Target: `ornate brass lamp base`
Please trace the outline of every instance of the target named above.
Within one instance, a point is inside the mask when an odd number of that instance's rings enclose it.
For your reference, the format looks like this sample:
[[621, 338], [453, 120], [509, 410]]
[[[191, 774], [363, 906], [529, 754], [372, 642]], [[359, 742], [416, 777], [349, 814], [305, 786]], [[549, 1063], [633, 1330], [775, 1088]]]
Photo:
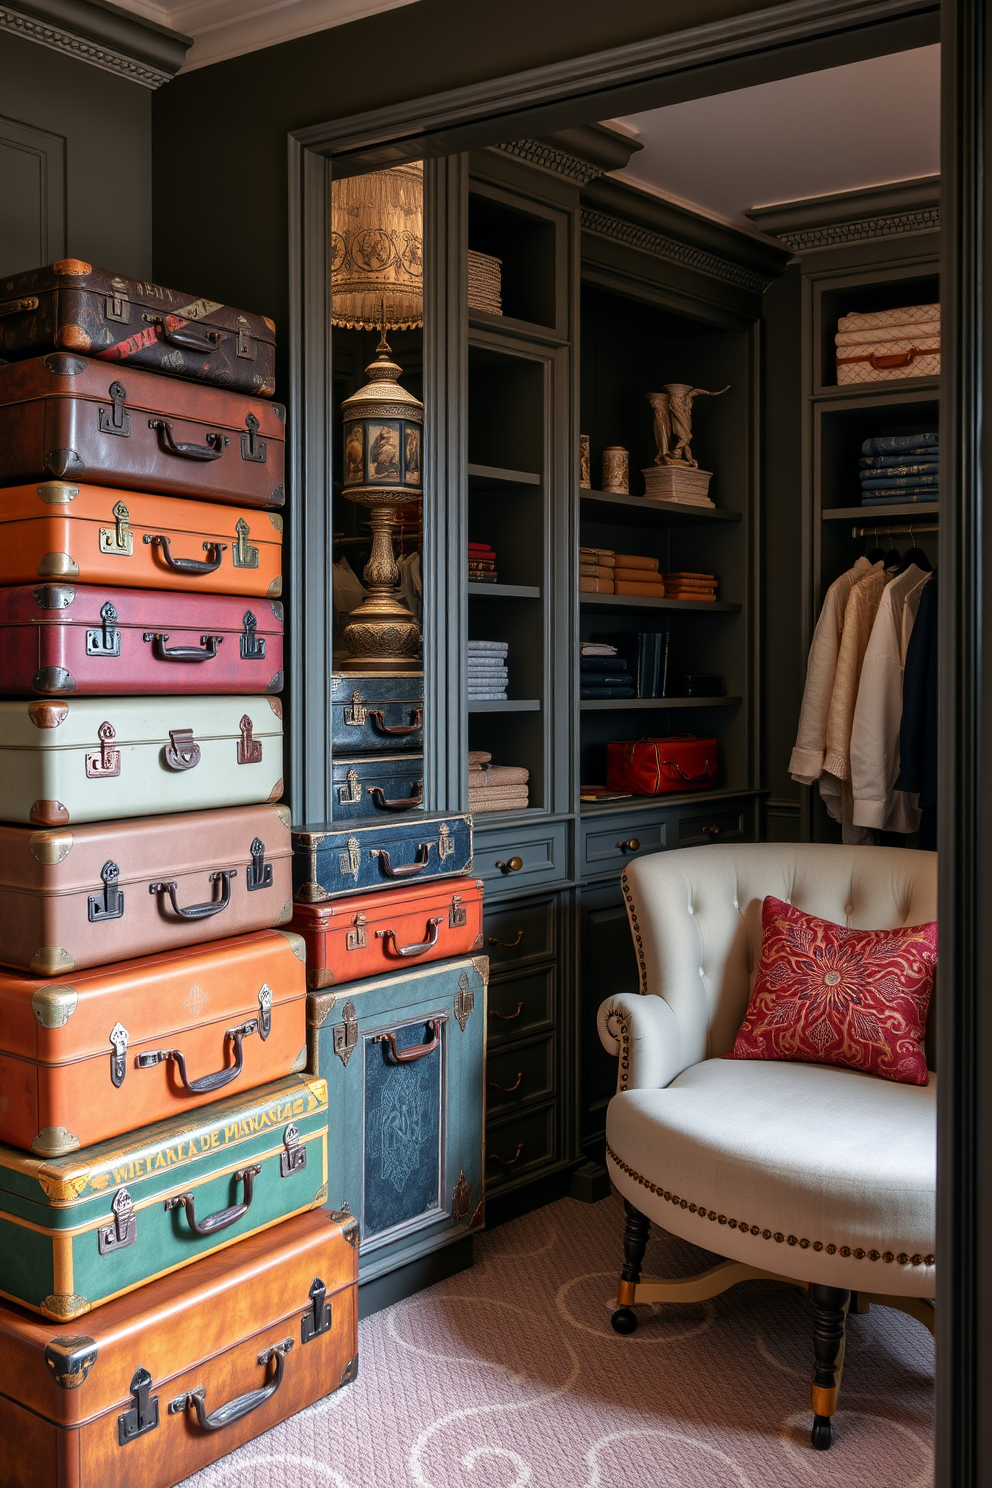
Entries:
[[373, 490], [345, 492], [347, 498], [369, 506], [372, 531], [371, 553], [362, 575], [369, 591], [363, 602], [351, 614], [343, 635], [350, 657], [340, 664], [343, 671], [371, 672], [380, 671], [420, 671], [422, 667], [420, 656], [421, 630], [398, 590], [400, 576], [393, 545], [394, 509], [410, 500], [408, 492], [385, 497], [385, 492]]

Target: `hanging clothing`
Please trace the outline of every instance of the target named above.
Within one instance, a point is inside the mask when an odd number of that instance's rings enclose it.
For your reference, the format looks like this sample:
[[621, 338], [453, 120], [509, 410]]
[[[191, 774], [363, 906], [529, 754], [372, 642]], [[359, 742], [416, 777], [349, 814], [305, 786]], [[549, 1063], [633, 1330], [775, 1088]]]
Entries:
[[826, 743], [826, 731], [847, 602], [854, 585], [881, 565], [871, 565], [865, 557], [859, 557], [853, 567], [833, 582], [827, 592], [813, 636], [807, 664], [805, 685], [795, 747], [792, 752], [789, 768], [792, 779], [802, 784], [813, 784], [823, 772]]
[[416, 551], [400, 557], [398, 561], [399, 575], [399, 591], [417, 622], [420, 623], [422, 618], [422, 609], [420, 567], [420, 555]]
[[914, 794], [894, 787], [899, 773], [899, 742], [903, 703], [903, 674], [906, 654], [918, 608], [930, 575], [912, 563], [904, 572], [891, 580], [884, 589], [863, 660], [849, 746], [853, 826], [909, 834], [919, 828], [919, 811]]
[[902, 719], [900, 731], [900, 770], [895, 785], [898, 790], [917, 792], [921, 811], [919, 846], [929, 850], [936, 850], [938, 699], [938, 599], [937, 576], [935, 572], [921, 594], [915, 625], [907, 648], [903, 682]]

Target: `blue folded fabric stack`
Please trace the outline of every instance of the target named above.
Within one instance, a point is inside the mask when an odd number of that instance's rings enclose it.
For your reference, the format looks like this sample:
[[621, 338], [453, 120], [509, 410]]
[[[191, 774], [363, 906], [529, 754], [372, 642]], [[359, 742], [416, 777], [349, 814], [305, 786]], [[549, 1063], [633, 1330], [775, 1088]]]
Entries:
[[935, 432], [870, 438], [863, 442], [860, 475], [863, 506], [870, 506], [906, 503], [931, 502], [939, 500], [939, 437]]
[[587, 700], [632, 697], [636, 696], [635, 678], [628, 668], [627, 661], [616, 654], [616, 646], [601, 644], [594, 646], [583, 645], [580, 661], [580, 697]]
[[507, 701], [508, 672], [507, 663], [508, 643], [500, 641], [468, 640], [468, 696], [470, 701]]

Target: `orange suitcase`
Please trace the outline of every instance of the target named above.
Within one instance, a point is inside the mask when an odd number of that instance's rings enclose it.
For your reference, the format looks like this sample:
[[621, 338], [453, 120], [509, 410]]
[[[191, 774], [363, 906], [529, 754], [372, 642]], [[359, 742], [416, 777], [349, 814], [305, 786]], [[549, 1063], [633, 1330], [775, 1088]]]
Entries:
[[0, 972], [0, 1141], [48, 1157], [62, 1155], [208, 1103], [218, 1096], [254, 1088], [304, 1068], [306, 1036], [304, 946], [299, 936], [288, 931], [262, 930], [192, 948], [120, 962], [58, 979]]
[[29, 584], [41, 579], [165, 590], [275, 598], [281, 594], [282, 519], [278, 513], [63, 481], [55, 481], [0, 489], [0, 585]]
[[380, 890], [316, 904], [296, 904], [290, 927], [301, 935], [307, 948], [307, 986], [318, 989], [465, 954], [482, 948], [483, 881], [471, 876], [394, 889]]

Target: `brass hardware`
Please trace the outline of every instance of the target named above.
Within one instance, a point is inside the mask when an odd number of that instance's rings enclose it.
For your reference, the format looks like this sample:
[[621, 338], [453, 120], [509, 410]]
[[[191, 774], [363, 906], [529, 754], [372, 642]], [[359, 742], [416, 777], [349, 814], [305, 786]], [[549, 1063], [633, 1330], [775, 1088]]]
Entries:
[[84, 1383], [98, 1355], [98, 1347], [93, 1337], [78, 1335], [74, 1336], [61, 1336], [51, 1339], [45, 1348], [44, 1355], [45, 1362], [60, 1389], [77, 1389]]
[[156, 1428], [159, 1423], [159, 1397], [149, 1395], [153, 1379], [146, 1369], [139, 1368], [132, 1377], [130, 1388], [133, 1404], [131, 1408], [118, 1416], [117, 1426], [118, 1444], [122, 1446]]
[[260, 426], [259, 421], [253, 413], [249, 412], [246, 416], [245, 421], [247, 432], [240, 436], [241, 457], [243, 461], [258, 463], [265, 463], [267, 456], [267, 445], [265, 440], [257, 438], [257, 432]]
[[525, 1005], [524, 1001], [518, 1001], [516, 1011], [512, 1014], [504, 1014], [499, 1012], [494, 1009], [489, 1009], [489, 1016], [496, 1018], [503, 1021], [514, 1021], [519, 1017], [524, 1009]]
[[713, 839], [719, 837], [722, 833], [723, 827], [718, 824], [711, 824], [702, 829], [705, 835]]
[[236, 536], [232, 549], [232, 559], [235, 567], [257, 569], [259, 565], [259, 548], [251, 545], [247, 541], [250, 529], [248, 524], [243, 518], [239, 518], [235, 525]]
[[169, 744], [165, 745], [163, 751], [165, 765], [176, 771], [184, 771], [196, 767], [201, 760], [201, 748], [194, 740], [192, 728], [169, 730]]
[[116, 290], [106, 296], [105, 303], [105, 318], [119, 323], [127, 324], [130, 316], [130, 302], [128, 296], [120, 290]]
[[367, 916], [364, 912], [355, 914], [352, 927], [346, 932], [346, 950], [351, 951], [365, 948], [367, 944], [366, 931]]
[[339, 803], [344, 804], [356, 803], [361, 799], [363, 788], [358, 779], [357, 771], [352, 769], [346, 773], [346, 785], [339, 787], [338, 792]]
[[129, 529], [129, 510], [123, 501], [117, 501], [112, 509], [112, 515], [115, 521], [115, 528], [99, 528], [99, 551], [104, 554], [120, 556], [133, 556], [133, 534]]
[[117, 629], [118, 613], [114, 605], [108, 601], [102, 607], [100, 613], [101, 629], [91, 628], [86, 631], [85, 651], [87, 656], [119, 657], [121, 653], [121, 631]]
[[111, 746], [116, 737], [116, 731], [108, 721], [104, 721], [99, 727], [100, 752], [85, 755], [85, 773], [88, 778], [99, 778], [118, 777], [120, 773], [120, 752]]
[[515, 1083], [509, 1087], [504, 1087], [493, 1081], [488, 1081], [488, 1088], [497, 1090], [503, 1093], [515, 1093], [519, 1088], [523, 1079], [523, 1072], [518, 1072]]
[[492, 936], [488, 938], [488, 944], [502, 948], [513, 949], [520, 945], [524, 937], [525, 931], [519, 930], [515, 939], [511, 942], [502, 942], [497, 938]]
[[118, 380], [110, 384], [109, 392], [111, 407], [109, 414], [106, 408], [100, 406], [98, 424], [99, 432], [106, 433], [126, 438], [130, 436], [131, 428], [131, 418], [125, 407], [126, 389]]
[[120, 1188], [110, 1204], [115, 1218], [111, 1225], [98, 1228], [98, 1252], [101, 1256], [131, 1245], [136, 1241], [136, 1218], [133, 1212], [133, 1201], [127, 1188]]
[[36, 565], [36, 575], [40, 578], [79, 578], [79, 567], [75, 560], [69, 554], [60, 552], [47, 552]]
[[362, 693], [356, 690], [352, 692], [352, 698], [351, 707], [344, 710], [344, 725], [349, 726], [364, 727], [367, 717], [367, 710], [364, 706], [364, 698]]
[[126, 1074], [126, 1056], [129, 1039], [128, 1030], [118, 1021], [111, 1030], [109, 1038], [113, 1051], [110, 1058], [112, 1084], [117, 1088], [122, 1087]]
[[467, 911], [462, 902], [462, 895], [453, 893], [448, 918], [448, 928], [464, 928], [467, 923]]
[[342, 1023], [334, 1026], [332, 1033], [332, 1039], [334, 1052], [346, 1067], [353, 1051], [357, 1044], [358, 1031], [356, 1010], [353, 1002], [349, 1000], [345, 1005], [342, 1014]]
[[468, 1019], [475, 1007], [475, 995], [471, 988], [467, 974], [462, 972], [459, 978], [459, 990], [454, 999], [454, 1015], [462, 1032], [464, 1032]]
[[272, 1022], [272, 1006], [273, 996], [272, 989], [264, 982], [258, 993], [259, 1015], [259, 1032], [262, 1042], [266, 1041], [271, 1032]]
[[266, 638], [256, 636], [257, 619], [250, 609], [245, 612], [243, 619], [243, 628], [240, 640], [240, 656], [242, 660], [264, 659], [266, 652]]
[[265, 845], [257, 836], [250, 845], [251, 861], [246, 870], [246, 887], [249, 892], [271, 887], [273, 882], [273, 865], [264, 863]]
[[52, 505], [68, 505], [79, 495], [80, 486], [58, 481], [41, 483], [36, 488], [38, 496], [44, 503]]
[[472, 1189], [462, 1169], [452, 1193], [451, 1206], [452, 1219], [457, 1221], [465, 1219], [471, 1211]]
[[108, 860], [102, 867], [100, 876], [104, 885], [103, 894], [88, 895], [88, 920], [92, 923], [123, 917], [125, 902], [124, 891], [119, 888], [120, 869], [114, 861]]
[[332, 1306], [326, 1300], [326, 1288], [322, 1278], [315, 1277], [309, 1290], [309, 1296], [311, 1300], [311, 1308], [302, 1315], [301, 1322], [301, 1344], [305, 1345], [313, 1339], [330, 1330], [332, 1318]]
[[487, 1153], [487, 1160], [498, 1163], [506, 1168], [515, 1165], [520, 1159], [525, 1147], [524, 1141], [519, 1141], [514, 1156], [509, 1159], [503, 1157], [495, 1153]]
[[261, 763], [263, 755], [263, 747], [262, 740], [253, 738], [253, 721], [246, 713], [240, 720], [240, 727], [241, 737], [237, 746], [237, 761], [239, 765]]
[[339, 853], [339, 872], [344, 876], [351, 876], [357, 879], [361, 866], [360, 846], [357, 838], [353, 836], [348, 838], [345, 850]]
[[454, 838], [446, 822], [442, 822], [439, 827], [438, 846], [439, 859], [443, 861], [454, 853], [455, 849]]
[[634, 837], [625, 840], [621, 840], [616, 843], [617, 849], [623, 852], [635, 852], [639, 850], [641, 845], [640, 839]]
[[198, 1221], [195, 1212], [195, 1195], [191, 1192], [171, 1197], [164, 1202], [164, 1209], [167, 1213], [179, 1208], [184, 1210], [191, 1231], [201, 1237], [208, 1237], [237, 1223], [249, 1210], [253, 1201], [254, 1180], [262, 1171], [260, 1163], [236, 1171], [233, 1175], [235, 1183], [243, 1183], [244, 1197], [242, 1202], [216, 1212]]
[[296, 1124], [289, 1124], [285, 1130], [283, 1139], [284, 1149], [280, 1156], [280, 1172], [282, 1177], [286, 1178], [306, 1167], [307, 1159], [306, 1148], [299, 1142], [299, 1132]]
[[47, 985], [34, 992], [31, 999], [32, 1010], [38, 1022], [43, 1028], [50, 1029], [64, 1026], [75, 1011], [78, 1003], [78, 994], [73, 987]]
[[494, 866], [499, 869], [505, 874], [520, 871], [523, 866], [523, 861], [521, 857], [517, 856], [513, 856], [506, 861], [497, 861]]

